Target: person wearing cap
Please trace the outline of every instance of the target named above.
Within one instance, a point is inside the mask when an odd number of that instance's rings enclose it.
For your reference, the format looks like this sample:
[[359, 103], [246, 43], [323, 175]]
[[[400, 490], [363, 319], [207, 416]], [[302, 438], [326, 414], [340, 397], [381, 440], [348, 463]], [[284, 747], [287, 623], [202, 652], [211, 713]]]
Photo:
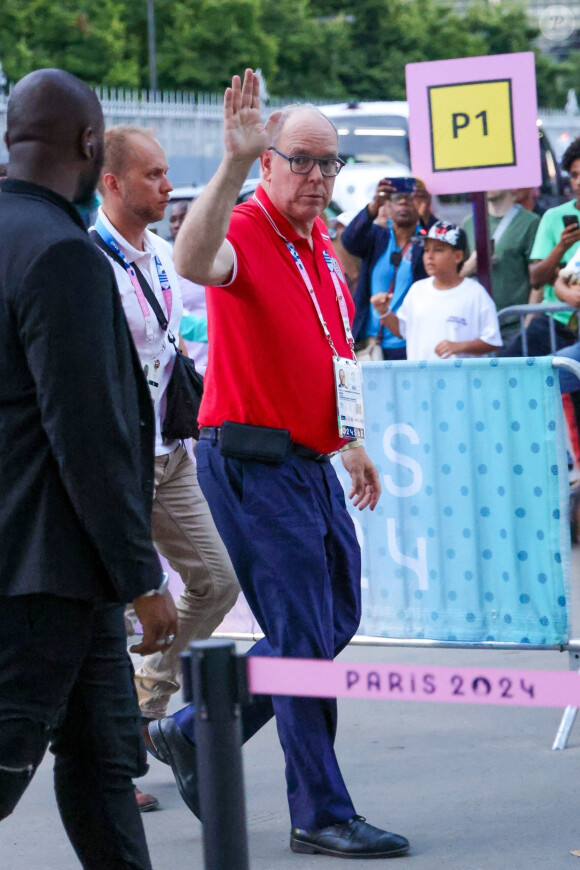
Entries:
[[461, 277], [461, 270], [467, 251], [467, 240], [465, 232], [455, 224], [439, 221], [429, 229], [424, 245], [424, 264], [428, 277], [413, 283], [396, 315], [390, 308], [391, 294], [383, 292], [372, 297], [371, 302], [381, 320], [393, 334], [407, 339], [407, 359], [418, 360], [474, 357], [484, 355], [496, 350], [502, 345], [496, 309], [493, 301], [483, 286], [474, 279]]
[[[370, 304], [370, 297], [381, 293], [392, 293], [393, 309], [397, 311], [413, 282], [427, 277], [423, 265], [423, 249], [418, 242], [420, 234], [426, 232], [420, 221], [418, 204], [429, 221], [425, 208], [430, 212], [430, 204], [425, 199], [415, 180], [415, 190], [411, 193], [399, 193], [388, 178], [379, 182], [373, 201], [363, 208], [344, 231], [341, 240], [344, 247], [349, 253], [361, 258], [361, 269], [354, 298], [356, 311], [353, 326], [358, 360], [406, 359], [405, 340], [392, 333], [379, 319], [375, 310]], [[387, 201], [391, 206], [391, 215], [386, 227], [375, 223], [380, 208]]]

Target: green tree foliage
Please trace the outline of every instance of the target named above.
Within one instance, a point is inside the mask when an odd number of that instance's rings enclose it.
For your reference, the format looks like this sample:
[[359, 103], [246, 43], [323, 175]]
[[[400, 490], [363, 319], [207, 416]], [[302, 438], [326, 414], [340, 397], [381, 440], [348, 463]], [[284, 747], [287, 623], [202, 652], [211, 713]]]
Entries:
[[[157, 66], [159, 87], [217, 92], [247, 66], [262, 68], [271, 96], [378, 99], [405, 99], [405, 63], [532, 50], [536, 51], [539, 104], [563, 106], [568, 88], [580, 89], [579, 52], [563, 64], [539, 53], [534, 47], [538, 32], [521, 6], [474, 1], [463, 16], [456, 12], [450, 0], [298, 0], [284, 3], [279, 0], [154, 0], [157, 35]], [[3, 27], [0, 31], [0, 55], [7, 77], [13, 81], [39, 66], [58, 66], [73, 72], [90, 83], [147, 88], [149, 80], [146, 0], [0, 0]]]
[[282, 3], [278, 0], [261, 0], [261, 26], [276, 40], [276, 63], [273, 75], [267, 80], [271, 94], [327, 98], [348, 97], [348, 92], [341, 77], [351, 51], [349, 28], [344, 15], [329, 16], [326, 20], [314, 17], [311, 0], [295, 0], [291, 3]]
[[532, 40], [539, 36], [539, 29], [532, 25], [528, 16], [523, 6], [501, 5], [490, 5], [480, 2], [479, 4], [469, 7], [464, 18], [465, 29], [471, 33], [476, 33], [486, 42], [486, 54], [499, 54], [531, 50]]
[[486, 42], [477, 34], [468, 33], [462, 20], [451, 7], [433, 0], [415, 0], [409, 3], [404, 0], [363, 0], [356, 5], [356, 18], [352, 26], [352, 41], [353, 49], [345, 78], [349, 91], [362, 99], [405, 99], [405, 63], [486, 54]]
[[131, 86], [139, 84], [139, 73], [135, 48], [128, 39], [123, 17], [123, 4], [113, 0], [100, 0], [96, 3], [89, 0], [26, 0], [2, 0], [0, 7], [2, 11], [2, 27], [0, 31], [0, 55], [7, 78], [13, 82], [34, 69], [44, 67], [59, 67], [67, 70], [92, 84], [102, 84]]
[[266, 78], [270, 77], [275, 68], [277, 51], [277, 40], [264, 29], [260, 21], [262, 6], [261, 0], [190, 0], [179, 2], [172, 1], [170, 7], [167, 24], [160, 36], [158, 68], [160, 81], [163, 87], [192, 89], [206, 91], [220, 90], [231, 81], [232, 73], [243, 73], [245, 67], [261, 68]]
[[558, 63], [549, 57], [536, 52], [536, 79], [538, 99], [538, 105], [545, 108], [564, 108], [566, 102], [568, 90], [573, 87], [580, 98], [580, 52], [571, 52], [567, 61]]

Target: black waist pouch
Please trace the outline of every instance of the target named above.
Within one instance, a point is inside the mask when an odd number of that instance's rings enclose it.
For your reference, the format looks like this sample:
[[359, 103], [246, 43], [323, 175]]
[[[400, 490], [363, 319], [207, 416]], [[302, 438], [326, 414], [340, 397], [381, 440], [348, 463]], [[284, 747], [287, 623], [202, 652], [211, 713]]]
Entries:
[[219, 444], [221, 454], [227, 457], [245, 460], [249, 459], [274, 464], [281, 464], [290, 452], [290, 430], [256, 426], [229, 421], [224, 421], [221, 427]]
[[203, 378], [197, 371], [193, 360], [183, 354], [179, 348], [175, 347], [176, 352], [173, 370], [166, 390], [166, 411], [162, 427], [162, 436], [164, 440], [199, 438], [199, 429], [197, 419], [203, 393]]

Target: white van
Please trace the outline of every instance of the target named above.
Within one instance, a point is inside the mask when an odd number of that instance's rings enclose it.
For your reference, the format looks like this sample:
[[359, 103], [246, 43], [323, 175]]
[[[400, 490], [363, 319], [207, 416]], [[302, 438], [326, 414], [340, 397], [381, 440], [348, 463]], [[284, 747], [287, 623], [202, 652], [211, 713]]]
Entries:
[[[358, 211], [372, 199], [381, 178], [411, 176], [408, 121], [409, 107], [407, 101], [386, 101], [364, 102], [351, 101], [346, 103], [326, 105], [318, 107], [336, 126], [339, 137], [339, 154], [346, 164], [335, 181], [332, 206], [340, 211]], [[433, 211], [437, 216], [460, 224], [471, 209], [467, 194], [456, 197], [433, 197]]]
[[346, 103], [319, 106], [320, 110], [334, 123], [338, 132], [341, 158], [348, 164], [372, 163], [404, 165], [409, 172], [410, 162], [408, 123], [409, 110], [408, 103], [403, 101], [393, 102], [364, 102], [350, 101]]

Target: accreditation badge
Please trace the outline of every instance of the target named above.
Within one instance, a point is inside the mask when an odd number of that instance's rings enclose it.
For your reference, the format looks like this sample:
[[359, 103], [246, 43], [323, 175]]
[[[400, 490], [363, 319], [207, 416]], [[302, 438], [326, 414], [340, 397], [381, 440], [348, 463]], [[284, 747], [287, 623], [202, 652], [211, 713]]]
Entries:
[[352, 440], [365, 438], [363, 398], [362, 393], [362, 371], [359, 365], [352, 359], [337, 357], [333, 357], [333, 365], [337, 410], [338, 427], [340, 436]]
[[143, 370], [149, 388], [152, 401], [155, 406], [157, 402], [159, 391], [159, 386], [161, 375], [161, 369], [160, 360], [152, 358], [144, 361]]

